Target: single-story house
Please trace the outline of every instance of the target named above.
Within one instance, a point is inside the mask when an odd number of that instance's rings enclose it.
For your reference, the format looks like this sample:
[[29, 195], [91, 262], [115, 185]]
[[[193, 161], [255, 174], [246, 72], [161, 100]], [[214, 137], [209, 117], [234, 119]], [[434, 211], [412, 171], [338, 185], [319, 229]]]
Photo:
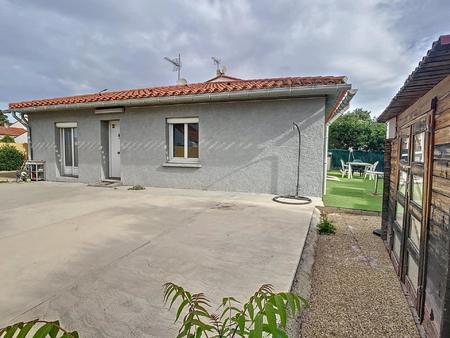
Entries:
[[385, 150], [385, 172], [382, 223], [382, 236], [411, 305], [426, 331], [428, 337], [450, 337], [450, 276], [449, 272], [450, 226], [450, 34], [439, 38], [409, 77], [385, 110], [379, 117], [378, 121], [387, 123], [387, 138]]
[[221, 74], [207, 82], [97, 93], [84, 95], [11, 103], [7, 111], [27, 117], [31, 132], [31, 150], [33, 159], [46, 161], [47, 180], [93, 183], [109, 179], [119, 180], [125, 185], [141, 185], [145, 186], [286, 194], [295, 193], [297, 170], [298, 138], [292, 122], [299, 123], [301, 130], [300, 193], [309, 196], [322, 196], [326, 177], [326, 125], [347, 108], [355, 92], [344, 76], [292, 77], [243, 80]]
[[15, 141], [15, 143], [27, 143], [27, 129], [22, 126], [14, 125], [12, 125], [8, 127], [4, 126], [0, 126], [0, 141], [3, 137], [8, 136], [12, 137]]

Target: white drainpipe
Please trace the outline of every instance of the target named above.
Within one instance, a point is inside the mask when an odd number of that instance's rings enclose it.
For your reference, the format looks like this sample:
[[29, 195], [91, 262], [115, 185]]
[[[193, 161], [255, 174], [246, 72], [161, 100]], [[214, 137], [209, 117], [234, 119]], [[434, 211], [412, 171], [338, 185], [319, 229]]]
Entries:
[[322, 194], [325, 195], [326, 195], [327, 180], [328, 162], [328, 146], [329, 128], [329, 124], [328, 122], [325, 126], [325, 144], [324, 148], [325, 152], [324, 157], [324, 166], [323, 170], [324, 170], [323, 189]]

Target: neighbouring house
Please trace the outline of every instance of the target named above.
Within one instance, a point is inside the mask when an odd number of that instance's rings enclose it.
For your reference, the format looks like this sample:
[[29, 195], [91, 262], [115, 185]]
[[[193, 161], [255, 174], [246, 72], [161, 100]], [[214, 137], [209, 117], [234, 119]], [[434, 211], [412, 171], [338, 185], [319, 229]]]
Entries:
[[439, 38], [418, 65], [378, 119], [381, 122], [387, 122], [387, 136], [385, 152], [385, 183], [382, 222], [382, 235], [408, 299], [425, 329], [429, 337], [450, 337], [450, 276], [449, 272], [450, 218], [450, 34]]
[[2, 126], [0, 126], [0, 139], [1, 139], [6, 136], [8, 136], [12, 137], [15, 141], [15, 143], [27, 143], [27, 129], [21, 125], [17, 124], [18, 122], [8, 127]]
[[245, 80], [220, 74], [207, 82], [129, 90], [11, 103], [8, 112], [27, 115], [31, 131], [31, 148], [34, 160], [46, 160], [47, 180], [72, 181], [91, 183], [109, 179], [119, 180], [126, 185], [140, 184], [145, 186], [286, 194], [295, 193], [297, 170], [298, 137], [293, 128], [293, 121], [300, 125], [302, 136], [299, 186], [302, 194], [310, 196], [322, 196], [326, 177], [326, 125], [345, 110], [356, 92], [343, 76], [306, 77], [293, 77]]

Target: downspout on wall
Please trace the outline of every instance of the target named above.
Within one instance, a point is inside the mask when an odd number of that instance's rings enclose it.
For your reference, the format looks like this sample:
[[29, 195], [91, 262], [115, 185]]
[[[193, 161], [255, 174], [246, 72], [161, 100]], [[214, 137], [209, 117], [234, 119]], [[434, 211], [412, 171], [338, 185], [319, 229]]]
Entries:
[[28, 117], [25, 117], [24, 113], [15, 111], [11, 111], [12, 114], [14, 118], [27, 128], [27, 154], [28, 160], [32, 160], [33, 156], [32, 155], [32, 148], [31, 131], [31, 127], [28, 122]]

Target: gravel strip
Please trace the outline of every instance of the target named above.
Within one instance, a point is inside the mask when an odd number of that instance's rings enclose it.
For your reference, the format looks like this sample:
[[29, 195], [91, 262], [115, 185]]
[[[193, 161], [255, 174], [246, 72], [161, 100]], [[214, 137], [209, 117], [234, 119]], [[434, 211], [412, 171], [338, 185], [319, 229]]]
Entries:
[[311, 306], [304, 315], [302, 327], [302, 337], [420, 337], [387, 252], [381, 239], [372, 234], [373, 230], [380, 226], [380, 218], [376, 216], [355, 215], [343, 213], [339, 214], [333, 213], [328, 216], [336, 225], [337, 231], [335, 235], [325, 235], [319, 236], [311, 283], [312, 291], [310, 302]]

